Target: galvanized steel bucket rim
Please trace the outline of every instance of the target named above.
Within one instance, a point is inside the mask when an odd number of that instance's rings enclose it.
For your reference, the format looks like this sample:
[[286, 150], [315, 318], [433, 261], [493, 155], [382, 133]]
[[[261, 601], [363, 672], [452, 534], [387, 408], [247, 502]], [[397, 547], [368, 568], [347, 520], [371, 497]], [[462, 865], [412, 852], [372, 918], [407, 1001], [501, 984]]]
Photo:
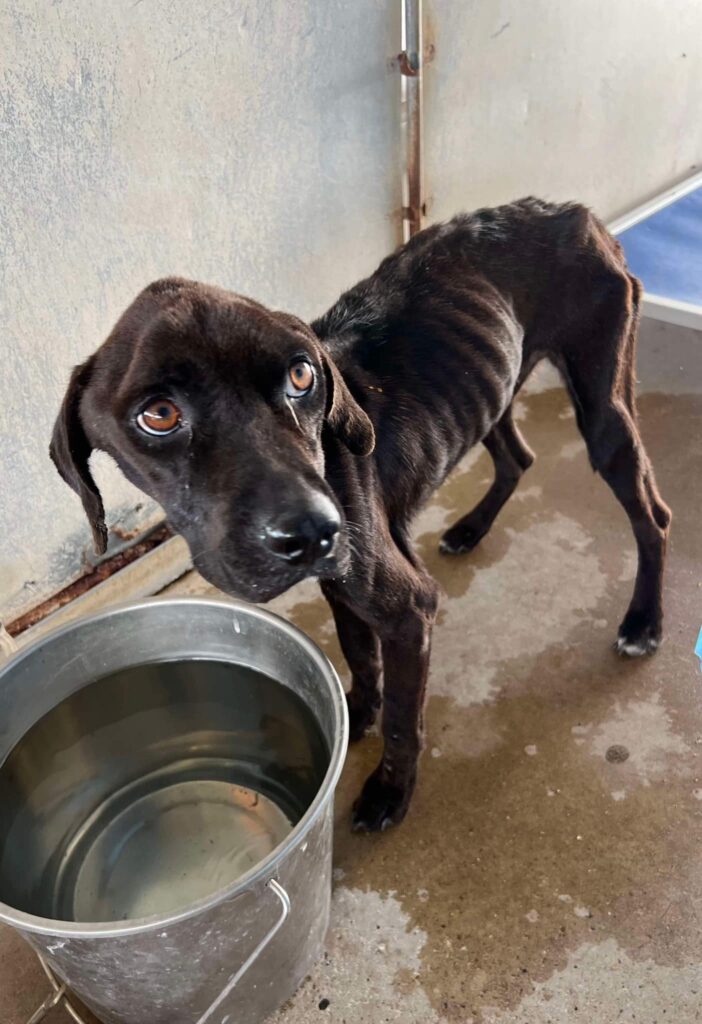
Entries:
[[[120, 922], [100, 922], [86, 923], [39, 917], [16, 909], [0, 901], [0, 921], [12, 927], [37, 934], [66, 936], [73, 938], [119, 938], [169, 926], [197, 915], [219, 904], [231, 901], [256, 887], [258, 883], [275, 873], [276, 868], [312, 827], [333, 795], [344, 764], [348, 743], [348, 714], [343, 687], [334, 666], [320, 649], [304, 632], [281, 616], [268, 610], [238, 599], [174, 596], [169, 598], [155, 597], [119, 603], [95, 614], [79, 618], [44, 635], [10, 658], [0, 669], [0, 687], [4, 676], [21, 662], [57, 638], [78, 629], [84, 625], [143, 608], [181, 604], [233, 609], [258, 620], [268, 621], [293, 638], [318, 666], [332, 696], [334, 715], [334, 740], [330, 749], [328, 769], [314, 799], [303, 816], [279, 846], [234, 882], [179, 910], [166, 915], [152, 915]], [[162, 659], [151, 659], [150, 663], [156, 663]]]

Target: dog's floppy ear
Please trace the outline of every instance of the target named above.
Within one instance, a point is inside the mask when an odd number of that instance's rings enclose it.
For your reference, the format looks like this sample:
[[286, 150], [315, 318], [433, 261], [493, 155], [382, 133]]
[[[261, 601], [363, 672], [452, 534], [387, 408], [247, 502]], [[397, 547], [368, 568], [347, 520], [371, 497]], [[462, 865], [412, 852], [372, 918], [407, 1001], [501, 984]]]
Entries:
[[107, 546], [107, 533], [102, 499], [90, 471], [89, 462], [92, 446], [86, 434], [80, 417], [79, 406], [83, 392], [90, 379], [91, 360], [74, 369], [54, 428], [50, 448], [50, 456], [61, 476], [80, 497], [91, 528], [96, 552], [103, 555]]
[[330, 429], [346, 446], [354, 454], [361, 456], [371, 455], [375, 446], [375, 433], [370, 419], [351, 394], [340, 372], [331, 357], [322, 348], [322, 355], [325, 372], [327, 394], [325, 419]]

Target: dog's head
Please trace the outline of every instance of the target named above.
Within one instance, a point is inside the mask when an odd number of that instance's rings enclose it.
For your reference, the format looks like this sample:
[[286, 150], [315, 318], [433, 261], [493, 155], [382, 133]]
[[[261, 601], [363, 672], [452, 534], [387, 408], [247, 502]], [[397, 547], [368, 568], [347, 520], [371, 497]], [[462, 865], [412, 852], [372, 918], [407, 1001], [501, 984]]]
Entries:
[[353, 454], [368, 455], [374, 447], [371, 421], [352, 397], [336, 366], [308, 326], [291, 315], [273, 312], [255, 302], [220, 289], [180, 279], [164, 279], [147, 287], [124, 313], [99, 351], [74, 371], [53, 433], [50, 454], [64, 480], [80, 495], [99, 553], [106, 549], [103, 503], [88, 466], [93, 448], [110, 453], [130, 481], [161, 503], [173, 528], [188, 540], [195, 565], [207, 579], [227, 592], [258, 601], [271, 599], [307, 575], [330, 577], [344, 571], [349, 557], [342, 512], [324, 477], [322, 430], [326, 425]]

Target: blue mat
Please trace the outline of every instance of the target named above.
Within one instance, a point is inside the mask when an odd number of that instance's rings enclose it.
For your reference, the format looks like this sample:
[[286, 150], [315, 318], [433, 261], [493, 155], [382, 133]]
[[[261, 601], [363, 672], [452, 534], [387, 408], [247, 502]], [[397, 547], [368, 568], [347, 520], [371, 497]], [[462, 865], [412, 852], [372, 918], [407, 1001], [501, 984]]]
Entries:
[[624, 248], [631, 271], [642, 280], [646, 292], [662, 297], [702, 306], [702, 185], [700, 187], [623, 232], [618, 237]]

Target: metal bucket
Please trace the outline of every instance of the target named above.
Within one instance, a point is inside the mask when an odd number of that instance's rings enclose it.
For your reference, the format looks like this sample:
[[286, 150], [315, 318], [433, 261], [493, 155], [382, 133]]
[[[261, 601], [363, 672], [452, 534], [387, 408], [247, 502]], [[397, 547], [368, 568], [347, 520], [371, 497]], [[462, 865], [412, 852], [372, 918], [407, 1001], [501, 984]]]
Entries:
[[346, 751], [348, 727], [343, 691], [333, 668], [315, 645], [293, 626], [266, 611], [236, 602], [178, 599], [141, 602], [71, 624], [18, 655], [0, 671], [0, 919], [19, 931], [60, 978], [105, 1024], [257, 1024], [292, 994], [321, 952], [330, 905], [333, 796]]

